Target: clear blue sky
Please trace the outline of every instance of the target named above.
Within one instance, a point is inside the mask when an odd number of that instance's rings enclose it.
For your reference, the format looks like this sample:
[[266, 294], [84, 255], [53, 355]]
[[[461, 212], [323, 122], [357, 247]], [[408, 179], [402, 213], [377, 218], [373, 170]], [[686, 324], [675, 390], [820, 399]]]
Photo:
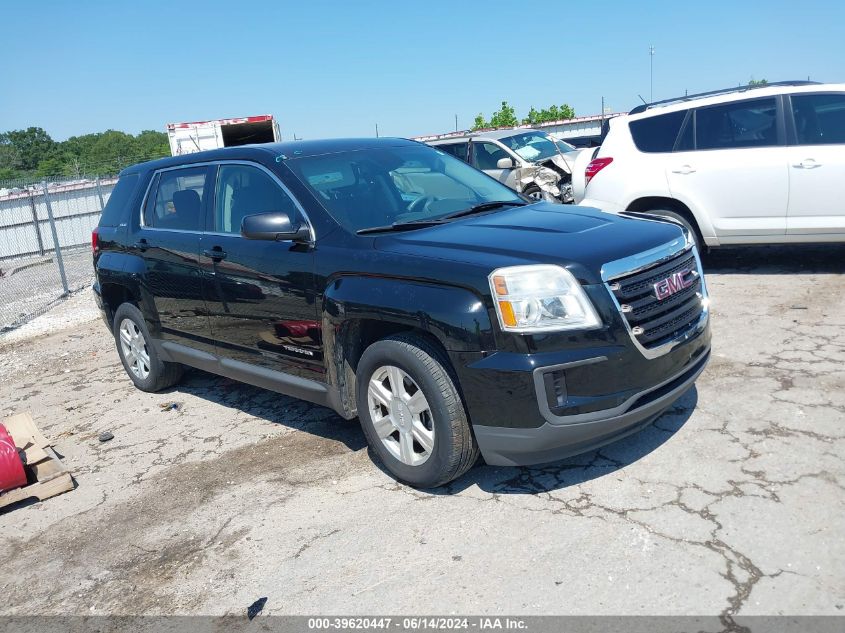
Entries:
[[[507, 99], [522, 117], [530, 106], [570, 103], [580, 115], [599, 113], [602, 95], [614, 110], [628, 110], [639, 102], [638, 93], [649, 99], [649, 46], [654, 44], [654, 99], [722, 87], [755, 78], [845, 81], [845, 3], [832, 0], [664, 2], [624, 1], [515, 2], [452, 0], [369, 2], [365, 0], [248, 2], [218, 1], [61, 2], [5, 0], [0, 7], [0, 130], [43, 126], [55, 139], [112, 128], [134, 133], [144, 129], [162, 130], [170, 122], [270, 113], [278, 116], [284, 137], [371, 136], [377, 121], [381, 135], [407, 136], [453, 129], [455, 113], [463, 130], [480, 110], [488, 115]], [[519, 6], [546, 7], [533, 15]]]

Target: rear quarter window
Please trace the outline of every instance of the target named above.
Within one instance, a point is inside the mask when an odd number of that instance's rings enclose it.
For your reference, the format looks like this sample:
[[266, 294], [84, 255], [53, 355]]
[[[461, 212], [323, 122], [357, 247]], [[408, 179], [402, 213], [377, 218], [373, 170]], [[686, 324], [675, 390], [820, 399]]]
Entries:
[[112, 191], [103, 211], [100, 219], [99, 226], [115, 227], [126, 221], [129, 216], [129, 206], [135, 198], [135, 194], [138, 186], [139, 178], [139, 173], [132, 173], [120, 177], [117, 183]]
[[686, 115], [686, 111], [681, 111], [654, 116], [629, 122], [629, 126], [636, 148], [642, 152], [653, 153], [672, 152], [674, 148], [677, 137]]

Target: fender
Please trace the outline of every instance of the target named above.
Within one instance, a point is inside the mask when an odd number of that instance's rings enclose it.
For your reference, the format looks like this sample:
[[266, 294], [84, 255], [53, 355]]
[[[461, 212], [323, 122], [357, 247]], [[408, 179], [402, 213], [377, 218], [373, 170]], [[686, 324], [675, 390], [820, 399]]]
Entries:
[[716, 233], [715, 228], [709, 215], [697, 202], [675, 192], [670, 190], [671, 197], [686, 206], [695, 219], [697, 223], [702, 235], [710, 246], [718, 246], [719, 242]]
[[480, 351], [494, 348], [493, 329], [489, 314], [481, 296], [465, 288], [404, 279], [369, 276], [343, 276], [333, 279], [325, 291], [323, 299], [323, 327], [324, 341], [331, 338], [331, 333], [341, 322], [357, 319], [375, 320], [421, 330], [435, 336], [447, 351]]
[[383, 324], [387, 333], [408, 329], [420, 330], [436, 338], [447, 352], [478, 352], [495, 348], [494, 335], [489, 312], [480, 295], [466, 288], [422, 282], [417, 280], [359, 275], [333, 277], [324, 293], [322, 311], [322, 330], [327, 381], [338, 388], [348, 416], [354, 416], [356, 407], [353, 387], [355, 383], [354, 370], [363, 348], [362, 337], [362, 323]]

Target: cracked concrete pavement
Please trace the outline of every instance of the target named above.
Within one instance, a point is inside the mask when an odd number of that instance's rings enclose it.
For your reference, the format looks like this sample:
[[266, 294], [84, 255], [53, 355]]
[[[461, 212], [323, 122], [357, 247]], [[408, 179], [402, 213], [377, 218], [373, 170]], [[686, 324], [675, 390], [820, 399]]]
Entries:
[[[48, 332], [0, 338], [0, 400], [4, 414], [29, 409], [74, 473], [79, 487], [67, 494], [0, 514], [0, 585], [5, 595], [2, 614], [241, 614], [257, 597], [268, 596], [265, 614], [720, 614], [728, 629], [735, 614], [845, 614], [845, 275], [845, 246], [717, 251], [706, 266], [713, 303], [714, 354], [697, 387], [646, 430], [597, 451], [538, 468], [497, 468], [481, 465], [448, 487], [425, 492], [399, 485], [371, 461], [360, 428], [323, 408], [194, 371], [169, 392], [148, 395], [134, 389], [122, 371], [111, 339], [100, 321], [78, 318], [90, 300], [86, 293], [53, 310]], [[71, 326], [61, 327], [61, 310], [75, 313]], [[107, 429], [114, 440], [100, 444], [96, 435]]]

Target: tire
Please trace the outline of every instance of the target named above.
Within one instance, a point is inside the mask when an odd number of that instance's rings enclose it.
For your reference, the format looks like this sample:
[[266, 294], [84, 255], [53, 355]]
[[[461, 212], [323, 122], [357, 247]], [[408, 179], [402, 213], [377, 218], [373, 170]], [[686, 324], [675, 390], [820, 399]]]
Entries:
[[691, 222], [682, 215], [674, 211], [666, 209], [650, 209], [644, 213], [668, 219], [682, 225], [689, 234], [693, 236], [696, 248], [700, 256], [703, 256], [704, 252], [702, 249], [706, 249], [698, 228], [695, 224]]
[[142, 314], [138, 308], [131, 304], [125, 302], [116, 311], [113, 324], [113, 332], [118, 353], [126, 373], [138, 389], [147, 392], [156, 392], [167, 388], [177, 383], [181, 378], [185, 368], [179, 363], [165, 362], [160, 359], [154, 346], [150, 344], [151, 338]]
[[[421, 337], [408, 334], [399, 334], [377, 342], [367, 348], [360, 359], [357, 370], [357, 397], [359, 418], [369, 445], [390, 473], [401, 482], [420, 488], [433, 488], [447, 483], [465, 474], [478, 460], [479, 452], [460, 396], [447, 361], [436, 347]], [[388, 398], [391, 406], [373, 396], [371, 385], [382, 395], [397, 392], [393, 382], [401, 373], [402, 386], [398, 397]], [[403, 438], [410, 435], [412, 456], [409, 460]], [[421, 392], [428, 409], [421, 413], [417, 391]], [[396, 403], [398, 399], [407, 404], [406, 410]]]
[[527, 187], [523, 190], [522, 194], [532, 200], [532, 202], [543, 201], [543, 195], [542, 191], [539, 186], [532, 184]]

